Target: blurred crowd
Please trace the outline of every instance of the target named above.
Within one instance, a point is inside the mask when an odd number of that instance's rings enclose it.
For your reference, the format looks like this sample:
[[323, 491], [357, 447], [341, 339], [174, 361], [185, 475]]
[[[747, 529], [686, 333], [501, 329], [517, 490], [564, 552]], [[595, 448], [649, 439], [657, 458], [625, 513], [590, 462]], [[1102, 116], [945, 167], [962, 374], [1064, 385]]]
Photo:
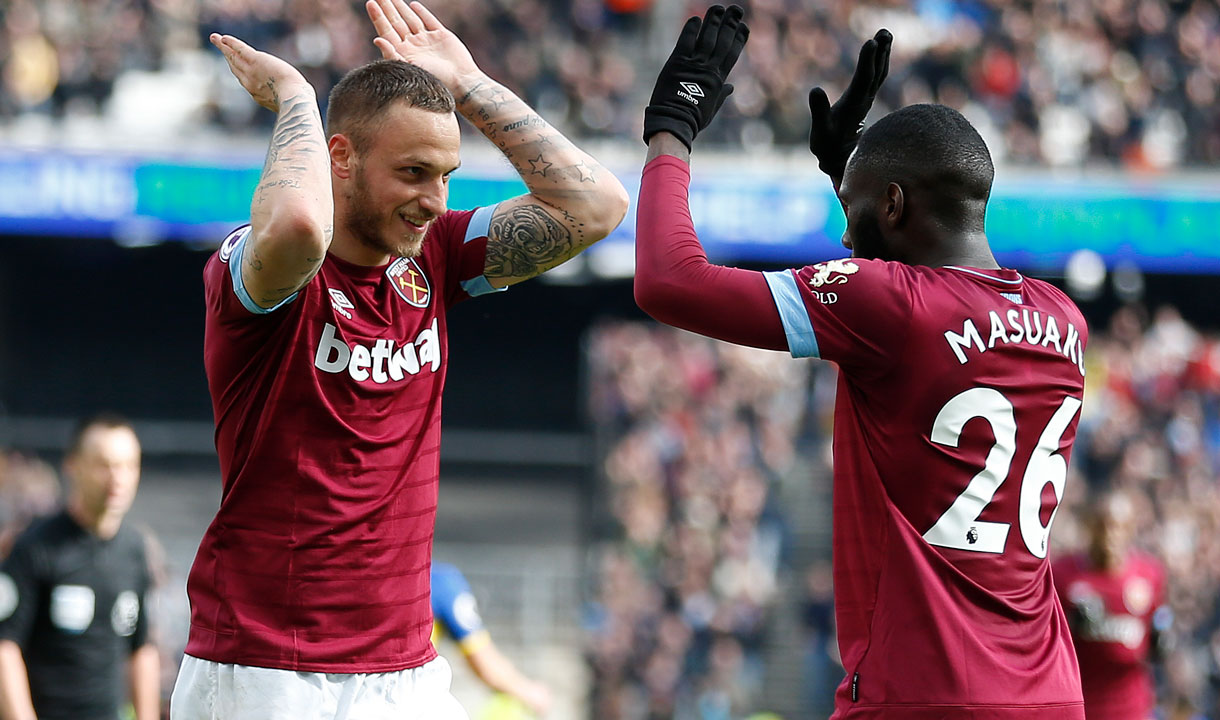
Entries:
[[1090, 340], [1086, 393], [1064, 506], [1055, 519], [1055, 553], [1062, 554], [1083, 547], [1085, 531], [1081, 519], [1091, 491], [1112, 487], [1125, 488], [1137, 503], [1137, 545], [1156, 556], [1168, 571], [1168, 599], [1174, 618], [1171, 648], [1158, 671], [1161, 705], [1167, 717], [1220, 719], [1220, 337], [1195, 330], [1173, 309], [1165, 306], [1151, 315], [1130, 307], [1116, 314], [1108, 328], [1095, 328]]
[[[833, 98], [845, 87], [862, 41], [883, 25], [896, 35], [890, 79], [882, 91], [875, 113], [916, 102], [935, 101], [959, 108], [980, 128], [996, 157], [1012, 162], [1064, 166], [1099, 164], [1151, 170], [1220, 161], [1220, 3], [1213, 0], [842, 0], [745, 0], [751, 31], [749, 44], [731, 79], [737, 90], [701, 142], [749, 150], [800, 145], [809, 129], [806, 95], [812, 84], [825, 85]], [[318, 88], [326, 89], [349, 68], [376, 57], [361, 0], [8, 0], [0, 6], [0, 118], [95, 115], [173, 134], [201, 127], [246, 128], [271, 122], [227, 75], [222, 59], [205, 42], [212, 30], [234, 34], [297, 65]], [[653, 76], [670, 50], [683, 17], [702, 13], [707, 3], [688, 0], [449, 0], [435, 4], [438, 16], [464, 40], [484, 69], [524, 97], [547, 118], [578, 138], [637, 139]]]
[[60, 484], [54, 469], [40, 458], [6, 450], [0, 446], [0, 560], [7, 556], [17, 535], [35, 518], [50, 514], [60, 507]]
[[761, 695], [769, 617], [776, 601], [777, 579], [785, 548], [786, 525], [772, 489], [779, 477], [794, 470], [796, 436], [803, 416], [807, 366], [781, 354], [726, 345], [675, 330], [638, 325], [618, 325], [597, 331], [590, 347], [592, 410], [606, 450], [604, 472], [608, 489], [603, 504], [612, 514], [615, 539], [602, 548], [587, 620], [593, 681], [591, 716], [604, 719], [667, 718], [710, 720], [736, 718], [767, 704]]

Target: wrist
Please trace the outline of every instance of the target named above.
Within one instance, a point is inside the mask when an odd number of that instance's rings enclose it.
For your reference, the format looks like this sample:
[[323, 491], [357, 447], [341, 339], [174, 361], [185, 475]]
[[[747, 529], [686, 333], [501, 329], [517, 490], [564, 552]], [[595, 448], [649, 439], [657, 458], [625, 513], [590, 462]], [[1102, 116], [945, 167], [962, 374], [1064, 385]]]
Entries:
[[286, 101], [299, 98], [316, 101], [316, 91], [310, 83], [302, 78], [298, 79], [290, 79], [273, 82], [275, 98], [281, 109]]
[[460, 112], [462, 106], [466, 103], [481, 89], [487, 88], [495, 84], [494, 80], [477, 68], [465, 73], [456, 75], [448, 85]]
[[648, 153], [646, 162], [665, 155], [672, 156], [689, 164], [690, 151], [682, 140], [669, 131], [662, 130], [657, 132], [650, 137], [648, 143]]

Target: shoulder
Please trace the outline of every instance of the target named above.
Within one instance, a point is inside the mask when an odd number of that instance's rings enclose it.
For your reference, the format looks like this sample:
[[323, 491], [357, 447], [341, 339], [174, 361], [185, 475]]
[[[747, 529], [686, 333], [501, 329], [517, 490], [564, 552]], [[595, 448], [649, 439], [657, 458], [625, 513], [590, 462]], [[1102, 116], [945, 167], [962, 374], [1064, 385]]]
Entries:
[[895, 262], [849, 258], [842, 258], [818, 262], [792, 271], [801, 291], [823, 303], [835, 304], [839, 298], [854, 297], [857, 302], [873, 299], [889, 303], [894, 295], [908, 295], [921, 278], [923, 269]]
[[233, 272], [240, 269], [241, 246], [251, 232], [251, 226], [243, 225], [231, 231], [222, 241], [206, 262], [202, 274], [205, 291], [209, 298], [223, 297], [222, 292], [232, 292]]
[[1069, 316], [1083, 335], [1087, 330], [1087, 324], [1081, 312], [1074, 302], [1064, 291], [1049, 282], [1035, 278], [1025, 277], [1025, 284], [1027, 288], [1033, 290], [1042, 295], [1045, 300], [1063, 310], [1065, 314]]
[[814, 285], [830, 282], [840, 282], [838, 278], [850, 279], [858, 276], [887, 275], [910, 267], [903, 264], [879, 260], [871, 260], [848, 257], [825, 260], [797, 269], [797, 273], [809, 277]]
[[141, 528], [131, 527], [129, 523], [122, 523], [113, 540], [115, 546], [124, 552], [128, 552], [143, 558], [146, 554], [148, 538], [145, 530]]
[[204, 271], [205, 282], [215, 280], [218, 275], [228, 274], [230, 265], [240, 258], [240, 248], [251, 232], [252, 228], [248, 223], [231, 230], [221, 242], [219, 246], [206, 263]]
[[77, 528], [64, 511], [49, 515], [34, 519], [27, 528], [19, 534], [16, 542], [19, 544], [42, 545], [56, 544], [74, 535], [73, 530]]
[[47, 558], [54, 556], [59, 548], [71, 540], [73, 525], [63, 512], [53, 515], [37, 518], [16, 536], [11, 550], [3, 564], [12, 568], [14, 563], [34, 563], [37, 567], [47, 562]]
[[476, 238], [486, 236], [496, 205], [466, 210], [450, 210], [434, 220], [425, 239], [425, 245], [449, 246], [462, 244]]

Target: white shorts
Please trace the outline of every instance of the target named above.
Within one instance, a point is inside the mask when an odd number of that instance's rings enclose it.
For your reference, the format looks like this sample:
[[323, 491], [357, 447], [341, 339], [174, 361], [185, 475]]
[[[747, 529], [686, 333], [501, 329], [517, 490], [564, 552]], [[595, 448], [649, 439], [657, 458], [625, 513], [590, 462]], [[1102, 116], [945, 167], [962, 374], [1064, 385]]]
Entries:
[[466, 712], [450, 692], [451, 669], [446, 660], [440, 657], [420, 667], [396, 672], [343, 674], [301, 672], [213, 662], [185, 655], [171, 697], [170, 720], [469, 720]]

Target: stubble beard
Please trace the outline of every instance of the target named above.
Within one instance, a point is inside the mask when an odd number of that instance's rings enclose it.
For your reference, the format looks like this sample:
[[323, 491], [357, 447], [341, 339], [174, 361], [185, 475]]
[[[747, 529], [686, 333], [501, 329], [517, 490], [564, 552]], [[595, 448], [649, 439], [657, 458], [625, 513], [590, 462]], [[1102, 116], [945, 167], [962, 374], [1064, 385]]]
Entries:
[[878, 223], [873, 218], [865, 217], [860, 219], [857, 223], [852, 241], [853, 248], [852, 257], [859, 259], [874, 260], [892, 260], [896, 258], [887, 257], [886, 245]]
[[402, 233], [396, 241], [385, 240], [386, 233], [382, 229], [384, 223], [373, 203], [362, 171], [356, 171], [354, 179], [354, 188], [348, 195], [348, 212], [345, 224], [349, 232], [364, 246], [375, 251], [395, 257], [413, 258], [418, 256], [422, 249], [424, 233]]

